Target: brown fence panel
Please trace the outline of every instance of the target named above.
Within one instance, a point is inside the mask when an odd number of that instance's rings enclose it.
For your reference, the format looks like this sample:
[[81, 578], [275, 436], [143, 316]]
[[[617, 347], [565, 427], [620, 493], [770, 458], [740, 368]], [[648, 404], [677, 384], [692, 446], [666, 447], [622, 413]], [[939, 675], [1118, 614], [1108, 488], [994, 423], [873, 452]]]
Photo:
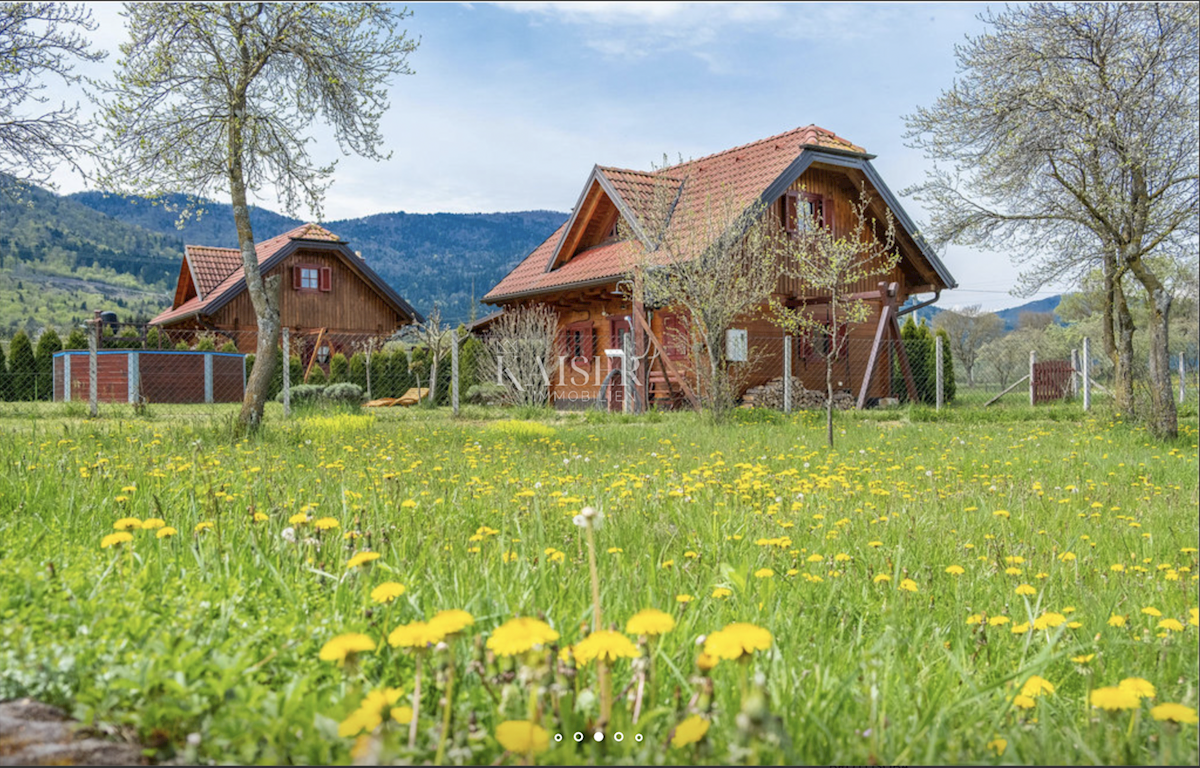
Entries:
[[1033, 372], [1034, 402], [1038, 403], [1064, 399], [1069, 394], [1071, 379], [1074, 371], [1069, 360], [1050, 360], [1035, 363]]

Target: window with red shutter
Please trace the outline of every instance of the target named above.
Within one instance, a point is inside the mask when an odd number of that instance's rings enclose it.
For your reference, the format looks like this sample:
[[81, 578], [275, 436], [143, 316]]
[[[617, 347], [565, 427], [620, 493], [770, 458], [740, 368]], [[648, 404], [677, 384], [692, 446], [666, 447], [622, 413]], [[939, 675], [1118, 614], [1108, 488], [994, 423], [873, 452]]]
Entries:
[[297, 290], [301, 289], [302, 277], [302, 267], [298, 266], [293, 266], [293, 288]]
[[293, 285], [295, 290], [303, 292], [316, 291], [320, 288], [321, 275], [321, 269], [315, 265], [300, 264], [293, 267]]
[[331, 276], [332, 271], [330, 267], [320, 267], [319, 290], [323, 292], [327, 292], [331, 291]]
[[584, 321], [568, 325], [564, 333], [562, 354], [573, 362], [587, 363], [592, 360], [594, 353], [594, 330], [590, 321]]

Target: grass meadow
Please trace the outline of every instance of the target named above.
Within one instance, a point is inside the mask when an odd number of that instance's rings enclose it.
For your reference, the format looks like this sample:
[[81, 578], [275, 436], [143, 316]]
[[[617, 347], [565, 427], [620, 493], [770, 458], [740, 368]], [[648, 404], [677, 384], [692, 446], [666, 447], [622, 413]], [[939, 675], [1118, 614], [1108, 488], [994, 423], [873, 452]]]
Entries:
[[525, 413], [522, 421], [470, 410], [458, 421], [436, 412], [301, 414], [238, 443], [215, 421], [151, 417], [90, 421], [69, 413], [0, 419], [0, 699], [30, 696], [59, 706], [108, 733], [144, 744], [150, 761], [257, 763], [442, 762], [452, 763], [1197, 764], [1198, 630], [1197, 418], [1192, 404], [1177, 443], [1162, 445], [1118, 418], [1061, 407], [935, 415], [924, 409], [839, 417], [836, 451], [825, 448], [821, 416], [744, 412], [720, 428], [687, 413], [633, 418]]

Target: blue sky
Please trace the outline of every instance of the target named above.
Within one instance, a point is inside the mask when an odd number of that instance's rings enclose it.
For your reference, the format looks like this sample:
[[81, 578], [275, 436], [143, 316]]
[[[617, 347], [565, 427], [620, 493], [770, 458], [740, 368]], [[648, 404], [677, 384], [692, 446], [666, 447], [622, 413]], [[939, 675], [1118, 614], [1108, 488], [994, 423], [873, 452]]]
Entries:
[[[904, 115], [935, 100], [955, 76], [954, 45], [985, 30], [975, 17], [985, 6], [968, 4], [576, 3], [413, 3], [406, 27], [422, 43], [408, 61], [416, 73], [395, 82], [382, 131], [393, 158], [380, 164], [349, 157], [340, 158], [335, 183], [326, 200], [326, 220], [386, 212], [569, 210], [593, 163], [647, 169], [664, 158], [697, 157], [815, 122], [877, 154], [874, 164], [895, 192], [921, 180], [927, 165], [920, 153], [904, 146]], [[1008, 294], [1017, 274], [1006, 255], [952, 247], [942, 256], [962, 288], [944, 297], [941, 305], [976, 304], [992, 310], [1025, 302]], [[124, 33], [116, 4], [95, 5], [97, 45], [115, 53]], [[928, 214], [910, 197], [901, 201], [919, 223]], [[81, 182], [63, 175], [57, 179], [62, 192], [83, 188]], [[94, 75], [108, 72], [114, 57], [85, 71]], [[326, 160], [338, 157], [337, 149], [326, 141]], [[270, 196], [261, 204], [279, 208]]]

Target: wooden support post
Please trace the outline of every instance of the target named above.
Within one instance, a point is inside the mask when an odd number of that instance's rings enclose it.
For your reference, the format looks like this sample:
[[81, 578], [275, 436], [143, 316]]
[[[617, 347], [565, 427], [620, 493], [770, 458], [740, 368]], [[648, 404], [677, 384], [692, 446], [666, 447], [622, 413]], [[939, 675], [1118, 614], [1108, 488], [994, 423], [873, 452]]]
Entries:
[[1035, 373], [1035, 369], [1037, 358], [1036, 350], [1031, 350], [1029, 362], [1029, 403], [1032, 407], [1036, 402]]
[[290, 341], [290, 328], [284, 327], [281, 331], [283, 364], [282, 369], [282, 399], [284, 418], [290, 416]]
[[990, 400], [985, 405], [985, 407], [989, 406], [1000, 400], [1002, 397], [1015, 389], [1023, 383], [1031, 378], [1028, 374], [1012, 384], [999, 394]]
[[1091, 399], [1090, 356], [1090, 342], [1089, 338], [1085, 337], [1082, 343], [1082, 356], [1081, 367], [1083, 394], [1083, 409], [1085, 412], [1090, 411]]
[[99, 319], [100, 311], [96, 309], [92, 323], [92, 331], [89, 335], [89, 412], [92, 417], [98, 417], [98, 349], [100, 344], [101, 324]]
[[791, 335], [784, 335], [784, 341], [783, 364], [783, 409], [786, 414], [792, 412], [792, 400], [793, 396], [792, 387], [792, 364], [793, 342]]
[[307, 383], [312, 368], [316, 361], [326, 328], [320, 328], [315, 342], [312, 353], [304, 374], [304, 383]]
[[452, 330], [451, 345], [451, 394], [452, 414], [457, 417], [459, 413], [459, 340], [457, 330]]
[[[684, 395], [695, 409], [700, 410], [700, 401], [688, 384], [681, 372], [677, 369], [653, 332], [646, 325], [645, 330], [647, 338], [656, 351], [664, 369], [670, 377], [677, 380]], [[644, 319], [634, 315], [635, 322], [645, 323]], [[693, 361], [699, 353], [694, 344], [693, 353]]]
[[1069, 394], [1072, 399], [1078, 396], [1078, 378], [1079, 370], [1078, 349], [1072, 349], [1070, 354], [1071, 374]]

